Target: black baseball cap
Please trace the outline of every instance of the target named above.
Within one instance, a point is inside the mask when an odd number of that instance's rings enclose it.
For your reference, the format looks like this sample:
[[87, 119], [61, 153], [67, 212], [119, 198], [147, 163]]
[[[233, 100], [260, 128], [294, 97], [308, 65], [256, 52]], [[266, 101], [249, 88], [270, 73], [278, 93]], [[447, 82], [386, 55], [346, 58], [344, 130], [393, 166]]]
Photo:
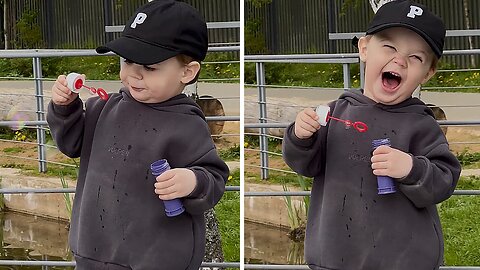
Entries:
[[423, 5], [407, 0], [395, 0], [387, 3], [381, 6], [370, 23], [366, 32], [367, 35], [371, 35], [388, 28], [395, 27], [405, 27], [415, 32], [425, 40], [438, 58], [442, 57], [445, 36], [446, 32], [444, 23], [439, 17], [429, 11], [427, 7]]
[[176, 55], [183, 54], [191, 57], [195, 60], [200, 61], [204, 60], [208, 49], [208, 39], [206, 22], [196, 9], [186, 3], [172, 0], [154, 0], [139, 8], [126, 24], [121, 37], [96, 48], [97, 53], [105, 53], [112, 51], [118, 55], [135, 63], [145, 65], [149, 65], [161, 62]]

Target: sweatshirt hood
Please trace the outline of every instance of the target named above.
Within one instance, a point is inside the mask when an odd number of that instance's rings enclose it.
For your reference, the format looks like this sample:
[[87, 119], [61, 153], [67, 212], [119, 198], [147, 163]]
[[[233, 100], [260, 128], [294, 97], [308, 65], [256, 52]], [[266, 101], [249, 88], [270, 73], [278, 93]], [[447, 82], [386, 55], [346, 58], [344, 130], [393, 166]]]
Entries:
[[433, 111], [424, 104], [420, 99], [411, 97], [400, 103], [393, 105], [387, 105], [380, 103], [378, 103], [363, 94], [363, 89], [352, 89], [343, 92], [339, 99], [343, 99], [355, 106], [374, 106], [382, 110], [395, 113], [415, 113], [423, 115], [429, 115], [432, 117], [434, 117]]
[[184, 94], [180, 94], [173, 97], [165, 101], [157, 103], [145, 103], [139, 102], [133, 98], [131, 94], [127, 88], [121, 88], [120, 92], [124, 100], [127, 100], [133, 102], [137, 102], [144, 105], [152, 108], [156, 110], [168, 112], [179, 113], [191, 115], [196, 115], [200, 116], [205, 119], [205, 117], [202, 111], [192, 98], [188, 97]]

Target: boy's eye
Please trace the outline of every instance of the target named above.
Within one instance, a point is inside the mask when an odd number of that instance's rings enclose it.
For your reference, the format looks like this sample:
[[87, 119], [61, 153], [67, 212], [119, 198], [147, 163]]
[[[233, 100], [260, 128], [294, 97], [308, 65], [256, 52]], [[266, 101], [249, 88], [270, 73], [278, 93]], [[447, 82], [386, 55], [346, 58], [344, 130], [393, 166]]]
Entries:
[[412, 57], [416, 60], [421, 61], [419, 62], [423, 62], [423, 59], [421, 57], [416, 55], [412, 55], [411, 57]]
[[157, 69], [152, 67], [145, 65], [143, 66], [145, 70], [149, 71], [153, 71]]
[[383, 46], [389, 49], [396, 50], [396, 48], [390, 45], [385, 45]]

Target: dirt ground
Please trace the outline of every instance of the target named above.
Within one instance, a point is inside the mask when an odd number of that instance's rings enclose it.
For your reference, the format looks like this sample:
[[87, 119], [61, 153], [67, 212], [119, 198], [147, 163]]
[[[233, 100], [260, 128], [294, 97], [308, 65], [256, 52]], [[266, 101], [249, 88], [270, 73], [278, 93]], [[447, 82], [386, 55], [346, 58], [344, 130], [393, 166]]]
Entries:
[[[13, 167], [18, 167], [23, 166], [31, 168], [36, 168], [38, 165], [38, 161], [29, 159], [34, 159], [38, 158], [37, 144], [26, 144], [18, 142], [8, 142], [0, 141], [0, 166]], [[224, 126], [223, 131], [221, 136], [214, 136], [214, 141], [218, 150], [227, 149], [240, 144], [240, 138], [239, 122], [235, 122], [227, 121]], [[57, 150], [53, 148], [47, 147], [47, 160], [50, 161], [66, 163], [71, 163], [71, 159], [67, 157]], [[20, 156], [28, 159], [10, 157], [9, 156]], [[35, 143], [35, 141], [26, 141], [29, 143]], [[53, 145], [52, 141], [47, 143]]]

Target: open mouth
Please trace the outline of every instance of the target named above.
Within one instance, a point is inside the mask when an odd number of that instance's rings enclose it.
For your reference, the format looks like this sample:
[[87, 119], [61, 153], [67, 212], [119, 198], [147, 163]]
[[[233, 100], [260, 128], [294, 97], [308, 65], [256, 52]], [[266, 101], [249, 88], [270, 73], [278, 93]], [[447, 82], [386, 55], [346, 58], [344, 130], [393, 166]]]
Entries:
[[382, 75], [382, 83], [385, 89], [387, 90], [394, 91], [400, 84], [402, 80], [400, 74], [393, 72], [383, 72]]

